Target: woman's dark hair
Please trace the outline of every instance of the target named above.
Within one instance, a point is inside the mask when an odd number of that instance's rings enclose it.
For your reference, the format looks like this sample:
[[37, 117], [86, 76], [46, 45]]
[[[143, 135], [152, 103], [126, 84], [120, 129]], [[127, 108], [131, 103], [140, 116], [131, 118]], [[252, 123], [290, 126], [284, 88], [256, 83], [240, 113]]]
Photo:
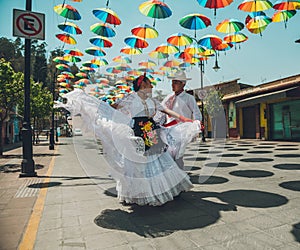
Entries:
[[136, 93], [140, 88], [142, 82], [150, 79], [147, 77], [146, 78], [146, 73], [144, 73], [144, 74], [136, 78], [133, 82], [133, 88]]

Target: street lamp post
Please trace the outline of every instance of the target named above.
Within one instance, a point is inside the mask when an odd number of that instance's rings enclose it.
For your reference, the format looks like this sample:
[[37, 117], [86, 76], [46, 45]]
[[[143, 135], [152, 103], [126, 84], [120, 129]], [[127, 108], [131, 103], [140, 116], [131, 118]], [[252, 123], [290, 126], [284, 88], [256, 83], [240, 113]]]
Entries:
[[52, 81], [52, 93], [53, 105], [51, 115], [51, 125], [49, 139], [49, 150], [54, 150], [54, 143], [55, 145], [54, 138], [54, 108], [55, 92], [55, 87], [54, 78]]
[[[206, 142], [205, 136], [205, 132], [204, 127], [205, 129], [204, 122], [204, 107], [203, 96], [201, 99], [201, 107], [202, 121], [201, 121], [203, 126], [202, 131], [201, 137], [202, 141], [202, 142]], [[200, 60], [199, 64], [200, 66], [200, 77], [201, 89], [203, 92], [203, 79], [204, 67], [203, 60]]]
[[[37, 173], [35, 171], [35, 164], [33, 158], [32, 134], [32, 130], [30, 122], [30, 66], [31, 44], [31, 39], [25, 39], [25, 61], [24, 84], [24, 117], [22, 129], [23, 159], [21, 165], [21, 172], [19, 177], [30, 177], [37, 176]], [[30, 0], [26, 0], [26, 10], [31, 12], [32, 5]]]

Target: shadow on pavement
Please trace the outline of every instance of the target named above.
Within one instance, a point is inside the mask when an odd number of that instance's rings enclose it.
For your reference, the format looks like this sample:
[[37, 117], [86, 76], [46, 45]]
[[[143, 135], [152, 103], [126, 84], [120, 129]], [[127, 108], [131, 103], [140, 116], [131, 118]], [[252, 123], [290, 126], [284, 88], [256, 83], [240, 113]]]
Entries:
[[280, 187], [294, 191], [300, 191], [300, 181], [289, 181], [287, 182], [283, 182], [279, 184]]
[[293, 230], [292, 228], [291, 232], [294, 236], [296, 241], [300, 242], [300, 223], [295, 224], [293, 226]]
[[[21, 165], [19, 164], [3, 164], [5, 165], [0, 165], [0, 172], [3, 173], [8, 173], [21, 172]], [[35, 170], [41, 169], [44, 168], [44, 165], [39, 164], [35, 164]]]
[[[236, 205], [247, 207], [255, 207], [264, 208], [280, 206], [285, 204], [289, 201], [285, 197], [277, 194], [253, 190], [233, 190], [220, 193], [214, 192], [194, 192], [194, 191], [183, 193], [180, 198], [165, 204], [159, 207], [131, 205], [130, 210], [132, 211], [127, 211], [119, 209], [114, 210], [110, 209], [103, 210], [101, 214], [94, 219], [95, 224], [101, 227], [109, 229], [122, 230], [135, 233], [146, 238], [150, 238], [163, 237], [169, 235], [178, 230], [188, 230], [198, 228], [202, 228], [217, 222], [220, 217], [220, 211], [237, 211]], [[218, 198], [221, 202], [220, 203], [207, 200], [208, 197]]]
[[253, 178], [260, 178], [272, 176], [275, 174], [273, 172], [262, 170], [238, 170], [236, 171], [232, 171], [228, 173], [231, 175], [240, 177]]

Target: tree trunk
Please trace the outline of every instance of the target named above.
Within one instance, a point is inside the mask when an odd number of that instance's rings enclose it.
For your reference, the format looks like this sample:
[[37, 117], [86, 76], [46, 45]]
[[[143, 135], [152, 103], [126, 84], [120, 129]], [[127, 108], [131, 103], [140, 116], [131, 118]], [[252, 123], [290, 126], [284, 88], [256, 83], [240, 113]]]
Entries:
[[3, 148], [2, 133], [3, 122], [1, 119], [0, 122], [0, 157], [3, 156]]

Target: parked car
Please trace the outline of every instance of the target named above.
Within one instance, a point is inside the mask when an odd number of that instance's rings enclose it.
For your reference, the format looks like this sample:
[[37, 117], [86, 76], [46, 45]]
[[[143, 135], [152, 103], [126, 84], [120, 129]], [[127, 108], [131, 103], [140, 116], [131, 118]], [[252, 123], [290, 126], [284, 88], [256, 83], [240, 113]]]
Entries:
[[82, 136], [83, 135], [81, 129], [79, 128], [75, 128], [73, 132], [73, 135], [76, 136]]

